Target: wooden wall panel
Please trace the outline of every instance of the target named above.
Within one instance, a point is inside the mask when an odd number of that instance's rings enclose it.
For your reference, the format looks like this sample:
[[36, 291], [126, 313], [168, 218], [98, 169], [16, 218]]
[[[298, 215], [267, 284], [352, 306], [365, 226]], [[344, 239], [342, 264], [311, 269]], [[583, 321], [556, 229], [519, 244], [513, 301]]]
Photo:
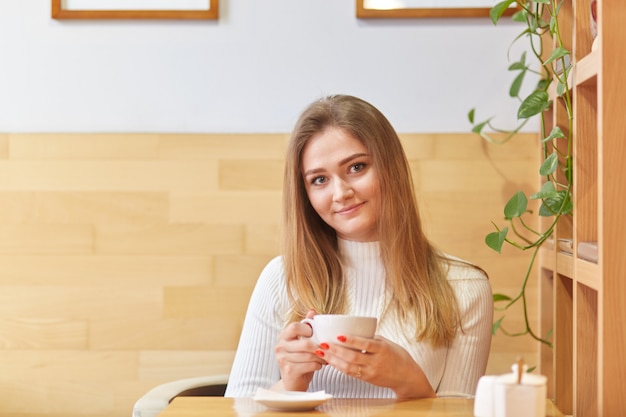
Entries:
[[246, 224], [245, 246], [244, 253], [251, 255], [265, 255], [269, 257], [274, 256], [279, 253], [279, 239], [280, 229], [278, 224]]
[[127, 135], [111, 134], [20, 134], [20, 141], [11, 140], [11, 159], [16, 160], [20, 159], [33, 160], [43, 159], [56, 160], [137, 160], [146, 159], [153, 160], [158, 159], [160, 148], [160, 135], [151, 134], [147, 135], [137, 134], [131, 136]]
[[[175, 379], [229, 371], [250, 294], [262, 267], [279, 252], [279, 227], [283, 160], [288, 134], [175, 135], [165, 134], [0, 134], [0, 351], [0, 417], [129, 417], [135, 400], [154, 385]], [[536, 177], [536, 134], [523, 135], [505, 147], [489, 145], [473, 134], [404, 134], [401, 138], [410, 160], [427, 233], [444, 250], [478, 263], [488, 271], [495, 291], [513, 290], [527, 259], [518, 253], [495, 254], [481, 242], [491, 229], [490, 221], [501, 219], [503, 204], [518, 188], [529, 188]], [[495, 337], [488, 371], [504, 373], [521, 350], [531, 364], [537, 347], [526, 340]], [[511, 316], [510, 326], [521, 324]]]
[[284, 167], [283, 160], [242, 160], [220, 160], [219, 165], [219, 187], [220, 191], [226, 191], [230, 190], [234, 191], [241, 190], [249, 191], [268, 190], [281, 191]]
[[9, 154], [9, 134], [4, 133], [0, 133], [0, 160], [3, 159], [7, 159]]
[[64, 287], [74, 286], [103, 287], [158, 287], [175, 284], [180, 285], [206, 285], [211, 281], [213, 265], [212, 257], [204, 256], [130, 256], [126, 255], [116, 256], [80, 256], [58, 255], [52, 256], [20, 255], [18, 256], [0, 256], [0, 263], [3, 267], [0, 274], [0, 285], [7, 286], [24, 285], [31, 286], [52, 285]]
[[289, 135], [281, 134], [228, 134], [224, 135], [159, 135], [160, 159], [165, 160], [222, 160], [227, 159], [239, 160], [243, 159], [262, 160], [283, 160]]
[[88, 159], [84, 160], [23, 160], [0, 161], [0, 190], [61, 191], [133, 191], [194, 190], [217, 190], [217, 161], [179, 161], [113, 160], [101, 161]]
[[55, 224], [34, 224], [4, 224], [0, 229], [0, 254], [23, 254], [54, 255], [71, 254], [75, 255], [92, 253], [94, 243], [92, 226], [85, 224], [79, 225], [73, 224], [69, 225]]
[[242, 252], [244, 231], [242, 225], [206, 224], [195, 223], [181, 224], [158, 224], [152, 223], [131, 225], [96, 225], [94, 235], [94, 253], [108, 255], [120, 255], [124, 254], [137, 255], [161, 255], [166, 256], [179, 255], [233, 254]]
[[221, 191], [208, 193], [192, 192], [173, 192], [170, 201], [170, 219], [171, 223], [208, 222], [216, 222], [220, 224], [278, 224], [282, 210], [281, 205], [281, 192], [273, 190], [263, 192], [257, 191], [243, 192]]
[[58, 224], [136, 224], [138, 220], [144, 223], [152, 222], [161, 223], [167, 222], [169, 211], [169, 194], [165, 192], [98, 192], [26, 191], [0, 192], [0, 218], [11, 219], [11, 223]]

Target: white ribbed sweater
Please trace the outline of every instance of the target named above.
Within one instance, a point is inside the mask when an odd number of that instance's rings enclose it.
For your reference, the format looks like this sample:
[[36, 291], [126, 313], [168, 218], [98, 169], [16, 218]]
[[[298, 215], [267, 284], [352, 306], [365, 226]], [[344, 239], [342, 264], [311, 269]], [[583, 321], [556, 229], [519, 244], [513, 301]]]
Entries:
[[[438, 396], [455, 395], [474, 395], [478, 379], [484, 374], [490, 349], [493, 308], [491, 288], [486, 276], [479, 270], [454, 262], [449, 270], [448, 279], [456, 295], [460, 309], [463, 330], [458, 332], [451, 346], [433, 349], [430, 345], [417, 342], [409, 336], [414, 335], [414, 328], [397, 323], [390, 319], [380, 319], [385, 303], [385, 277], [377, 242], [356, 242], [339, 240], [340, 251], [345, 261], [345, 271], [350, 307], [348, 314], [379, 317], [379, 323], [376, 333], [389, 339], [405, 348], [421, 367]], [[258, 387], [269, 388], [279, 381], [280, 375], [274, 352], [279, 335], [284, 326], [289, 308], [282, 259], [278, 257], [270, 261], [261, 274], [251, 297], [225, 395], [229, 397], [246, 397], [254, 395]], [[324, 390], [335, 397], [371, 398], [394, 398], [393, 390], [376, 386], [344, 374], [330, 366], [325, 366], [316, 372], [309, 387], [309, 391]]]

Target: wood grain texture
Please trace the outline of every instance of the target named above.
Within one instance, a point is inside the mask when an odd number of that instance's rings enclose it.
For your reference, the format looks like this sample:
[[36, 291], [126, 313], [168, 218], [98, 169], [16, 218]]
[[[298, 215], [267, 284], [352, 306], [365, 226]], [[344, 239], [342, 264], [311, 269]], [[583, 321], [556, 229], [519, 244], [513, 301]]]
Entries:
[[[315, 409], [299, 411], [297, 415], [303, 417], [324, 416], [347, 417], [369, 415], [374, 415], [378, 417], [412, 417], [417, 416], [444, 417], [474, 417], [474, 399], [445, 397], [433, 399], [418, 399], [398, 401], [393, 399], [343, 398], [333, 398]], [[161, 413], [160, 417], [235, 417], [258, 415], [266, 417], [281, 417], [287, 414], [284, 410], [270, 409], [256, 402], [251, 398], [238, 398], [206, 397], [178, 397]], [[551, 401], [546, 401], [545, 417], [563, 417], [563, 413], [556, 409]]]
[[[128, 417], [135, 400], [154, 385], [176, 379], [229, 371], [250, 294], [262, 267], [279, 252], [279, 229], [283, 160], [288, 134], [203, 135], [133, 134], [0, 134], [0, 390], [0, 417]], [[484, 235], [492, 231], [491, 220], [500, 221], [504, 204], [517, 189], [529, 189], [537, 177], [536, 134], [523, 135], [504, 147], [489, 145], [472, 134], [404, 134], [401, 138], [412, 167], [426, 231], [440, 248], [482, 265], [488, 271], [495, 292], [514, 291], [528, 259], [512, 251], [498, 255], [483, 244]], [[504, 373], [521, 350], [530, 364], [537, 352], [536, 346], [496, 335], [488, 372]], [[511, 330], [523, 323], [510, 315]]]

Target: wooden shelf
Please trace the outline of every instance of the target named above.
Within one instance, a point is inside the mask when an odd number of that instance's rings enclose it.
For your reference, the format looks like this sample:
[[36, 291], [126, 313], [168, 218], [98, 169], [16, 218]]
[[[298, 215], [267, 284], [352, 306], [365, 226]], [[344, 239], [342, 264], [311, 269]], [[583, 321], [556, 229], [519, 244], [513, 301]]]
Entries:
[[556, 255], [556, 270], [560, 276], [566, 277], [572, 279], [574, 278], [574, 260], [572, 255], [566, 253], [558, 252]]
[[[596, 50], [591, 52], [579, 61], [573, 64], [573, 68], [568, 75], [568, 85], [572, 88], [579, 86], [595, 86], [597, 82], [597, 77], [600, 64], [600, 59], [599, 52]], [[556, 83], [552, 83], [549, 88], [548, 91], [549, 96], [553, 99], [557, 98], [556, 89]]]
[[542, 331], [554, 328], [554, 350], [541, 350], [540, 369], [550, 378], [549, 395], [562, 412], [578, 417], [610, 417], [624, 414], [626, 410], [626, 379], [623, 374], [626, 367], [626, 331], [622, 322], [626, 314], [626, 257], [623, 253], [626, 238], [623, 208], [626, 204], [626, 195], [623, 191], [626, 180], [626, 141], [622, 138], [626, 128], [623, 100], [626, 95], [626, 85], [623, 81], [623, 70], [626, 66], [624, 50], [626, 11], [623, 0], [598, 0], [598, 38], [594, 46], [590, 28], [590, 0], [564, 0], [559, 16], [559, 25], [563, 30], [565, 48], [571, 49], [574, 63], [570, 76], [571, 95], [573, 99], [573, 132], [567, 131], [567, 120], [563, 117], [562, 100], [553, 100], [551, 123], [573, 137], [573, 215], [571, 219], [561, 219], [555, 230], [556, 242], [541, 251], [539, 276], [541, 281], [540, 319]]
[[595, 84], [597, 79], [598, 72], [600, 65], [600, 58], [598, 50], [596, 50], [591, 52], [575, 64], [574, 71], [574, 85]]
[[601, 271], [598, 265], [594, 263], [581, 259], [576, 259], [574, 265], [574, 269], [576, 272], [576, 281], [588, 287], [597, 291], [601, 289]]

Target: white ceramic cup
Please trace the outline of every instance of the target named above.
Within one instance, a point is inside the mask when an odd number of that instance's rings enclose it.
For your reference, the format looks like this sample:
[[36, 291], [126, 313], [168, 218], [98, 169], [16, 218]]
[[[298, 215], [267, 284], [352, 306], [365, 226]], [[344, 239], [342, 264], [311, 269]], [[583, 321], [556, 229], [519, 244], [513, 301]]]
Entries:
[[341, 335], [346, 336], [357, 336], [369, 338], [373, 338], [375, 334], [378, 319], [374, 317], [329, 314], [317, 314], [312, 319], [306, 318], [300, 322], [309, 324], [313, 331], [311, 339], [318, 344], [323, 342], [328, 343], [337, 343], [337, 337]]

